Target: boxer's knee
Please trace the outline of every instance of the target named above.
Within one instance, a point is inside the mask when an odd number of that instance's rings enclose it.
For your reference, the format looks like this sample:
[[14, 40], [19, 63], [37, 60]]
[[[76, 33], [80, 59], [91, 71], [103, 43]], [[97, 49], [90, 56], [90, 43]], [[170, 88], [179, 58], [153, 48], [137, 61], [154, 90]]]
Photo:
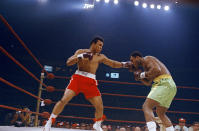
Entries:
[[63, 97], [59, 102], [61, 103], [59, 104], [65, 105], [69, 102], [65, 99]]
[[142, 106], [143, 111], [146, 112], [148, 108], [147, 104], [145, 102]]

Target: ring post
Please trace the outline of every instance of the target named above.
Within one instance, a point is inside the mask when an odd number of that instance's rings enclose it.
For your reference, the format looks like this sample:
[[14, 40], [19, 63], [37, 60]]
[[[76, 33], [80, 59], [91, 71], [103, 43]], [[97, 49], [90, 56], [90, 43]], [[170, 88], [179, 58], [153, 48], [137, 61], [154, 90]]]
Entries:
[[[38, 92], [38, 97], [41, 98], [42, 88], [43, 81], [44, 77], [44, 72], [42, 71], [40, 78], [40, 84]], [[38, 99], [37, 102], [36, 113], [39, 113], [40, 105], [40, 99]], [[34, 126], [35, 125], [37, 128], [38, 124], [38, 114], [36, 114]]]

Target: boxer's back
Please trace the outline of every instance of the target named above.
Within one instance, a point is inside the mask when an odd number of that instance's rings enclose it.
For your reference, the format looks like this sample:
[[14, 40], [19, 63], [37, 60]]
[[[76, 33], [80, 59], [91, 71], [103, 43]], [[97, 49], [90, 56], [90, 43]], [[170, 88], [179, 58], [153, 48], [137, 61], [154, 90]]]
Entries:
[[160, 71], [160, 73], [155, 75], [158, 75], [156, 76], [154, 76], [154, 78], [158, 76], [161, 75], [167, 74], [170, 75], [170, 73], [166, 66], [160, 61], [155, 57], [153, 56], [147, 56], [143, 58], [147, 61], [146, 64], [149, 62], [152, 62], [154, 66], [154, 68], [158, 68]]

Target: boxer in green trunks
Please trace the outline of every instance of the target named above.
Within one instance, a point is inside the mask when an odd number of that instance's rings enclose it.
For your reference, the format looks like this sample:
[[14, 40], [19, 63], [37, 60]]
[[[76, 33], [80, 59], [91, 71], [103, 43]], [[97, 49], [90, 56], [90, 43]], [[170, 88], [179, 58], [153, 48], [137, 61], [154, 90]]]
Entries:
[[143, 105], [143, 109], [147, 126], [149, 130], [150, 131], [156, 131], [156, 126], [155, 119], [153, 111], [153, 108], [156, 108], [156, 112], [158, 116], [161, 120], [166, 128], [166, 131], [174, 131], [173, 125], [169, 119], [166, 115], [166, 113], [177, 91], [175, 83], [172, 78], [170, 73], [166, 66], [156, 58], [152, 56], [147, 56], [143, 57], [141, 53], [137, 51], [135, 51], [130, 55], [130, 60], [134, 66], [133, 73], [134, 71], [134, 76], [136, 81], [140, 81], [144, 84], [148, 86], [152, 86], [151, 90], [146, 99]]

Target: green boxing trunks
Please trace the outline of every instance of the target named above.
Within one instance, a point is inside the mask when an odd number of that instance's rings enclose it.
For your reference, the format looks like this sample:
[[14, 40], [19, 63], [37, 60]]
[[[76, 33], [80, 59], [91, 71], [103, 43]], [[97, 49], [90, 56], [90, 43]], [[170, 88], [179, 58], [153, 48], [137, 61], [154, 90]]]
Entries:
[[169, 108], [171, 103], [173, 99], [176, 94], [177, 90], [176, 85], [174, 81], [170, 75], [164, 74], [166, 75], [161, 75], [157, 77], [153, 80], [154, 84], [153, 82], [151, 90], [147, 97], [148, 98], [152, 99], [160, 103], [160, 106], [164, 107]]

